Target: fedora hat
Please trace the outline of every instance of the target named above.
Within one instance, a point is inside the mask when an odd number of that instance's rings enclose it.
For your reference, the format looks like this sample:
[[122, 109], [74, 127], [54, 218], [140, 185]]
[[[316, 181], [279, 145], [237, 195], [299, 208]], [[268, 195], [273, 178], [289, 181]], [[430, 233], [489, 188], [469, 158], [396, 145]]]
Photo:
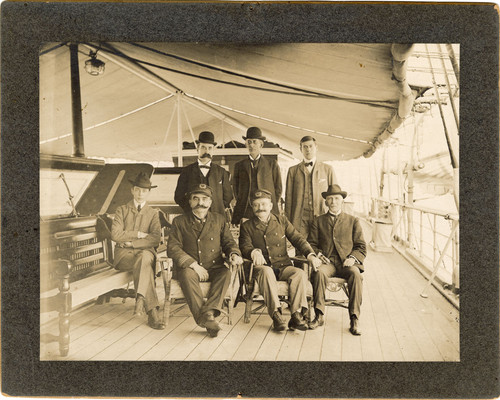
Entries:
[[189, 192], [186, 194], [189, 196], [193, 194], [203, 194], [211, 198], [212, 198], [213, 192], [212, 188], [209, 186], [205, 184], [199, 184], [194, 186], [193, 186]]
[[136, 186], [141, 188], [150, 189], [158, 187], [156, 186], [151, 185], [151, 182], [147, 174], [143, 172], [140, 172], [137, 176], [134, 181], [133, 181], [129, 179], [129, 182], [134, 186]]
[[243, 136], [241, 137], [245, 140], [250, 139], [259, 139], [263, 141], [267, 140], [266, 139], [266, 137], [262, 135], [262, 131], [257, 127], [249, 127], [246, 133], [247, 135], [248, 136]]
[[336, 184], [334, 184], [329, 186], [327, 191], [326, 192], [322, 192], [322, 196], [325, 200], [327, 196], [328, 196], [340, 194], [344, 199], [347, 195], [347, 192], [341, 190], [340, 186]]
[[196, 141], [197, 145], [199, 143], [211, 144], [215, 146], [218, 144], [214, 141], [214, 135], [212, 132], [208, 131], [204, 131], [199, 134], [199, 138]]

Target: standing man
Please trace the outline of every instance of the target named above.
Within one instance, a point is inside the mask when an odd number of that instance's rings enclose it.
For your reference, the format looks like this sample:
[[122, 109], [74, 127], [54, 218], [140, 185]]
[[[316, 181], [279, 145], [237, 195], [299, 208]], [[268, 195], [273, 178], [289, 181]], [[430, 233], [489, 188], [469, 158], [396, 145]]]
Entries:
[[328, 212], [320, 216], [313, 221], [308, 239], [309, 242], [323, 263], [312, 276], [314, 295], [315, 318], [310, 325], [311, 330], [324, 324], [325, 300], [325, 291], [328, 277], [339, 277], [347, 280], [349, 297], [350, 332], [354, 335], [360, 335], [359, 321], [363, 282], [361, 274], [364, 270], [363, 262], [366, 256], [366, 247], [361, 226], [358, 218], [342, 212], [342, 205], [347, 193], [336, 184], [329, 187], [322, 195], [328, 208]]
[[311, 224], [314, 218], [323, 214], [326, 210], [321, 194], [330, 186], [337, 182], [334, 171], [332, 167], [316, 160], [317, 148], [316, 140], [311, 136], [304, 136], [300, 141], [300, 149], [304, 157], [303, 161], [289, 169], [287, 177], [285, 203], [285, 212], [287, 217], [297, 230], [298, 230], [307, 238], [309, 233]]
[[151, 189], [157, 186], [152, 186], [149, 177], [144, 173], [140, 173], [134, 181], [129, 180], [133, 186], [131, 190], [133, 198], [130, 202], [117, 208], [111, 231], [111, 239], [116, 242], [114, 258], [115, 268], [119, 270], [133, 271], [134, 286], [136, 291], [136, 301], [134, 315], [142, 316], [145, 309], [148, 315], [148, 325], [154, 329], [164, 329], [165, 326], [158, 316], [159, 304], [155, 288], [155, 265], [156, 249], [160, 242], [161, 229], [158, 212], [146, 204], [146, 201]]
[[[223, 216], [209, 211], [212, 202], [213, 190], [205, 184], [199, 184], [190, 191], [188, 199], [191, 211], [187, 213], [176, 217], [173, 221], [168, 243], [167, 252], [174, 262], [174, 273], [179, 281], [187, 303], [195, 320], [198, 325], [205, 328], [211, 337], [216, 337], [220, 328], [215, 318], [220, 314], [224, 297], [230, 283], [231, 273], [224, 263], [223, 252], [227, 257], [228, 261], [235, 266], [243, 263], [240, 252], [233, 238], [228, 225]], [[200, 285], [201, 280], [212, 282], [205, 302]]]
[[285, 217], [272, 213], [272, 196], [270, 192], [262, 189], [255, 192], [252, 198], [252, 206], [255, 216], [241, 224], [239, 242], [240, 248], [244, 257], [252, 260], [254, 265], [255, 279], [273, 322], [273, 330], [280, 331], [287, 329], [282, 318], [282, 312], [278, 295], [277, 281], [288, 281], [291, 316], [288, 326], [291, 329], [307, 330], [307, 326], [302, 316], [308, 308], [306, 294], [308, 277], [304, 270], [294, 266], [287, 253], [286, 238], [303, 253], [307, 255], [307, 260], [317, 268], [322, 263], [316, 256], [312, 248], [304, 238]]
[[249, 152], [249, 157], [236, 163], [234, 169], [233, 187], [236, 199], [236, 203], [232, 220], [232, 224], [239, 224], [242, 218], [251, 218], [253, 214], [250, 195], [258, 189], [265, 189], [271, 193], [273, 208], [273, 213], [279, 214], [278, 202], [280, 201], [282, 190], [282, 184], [280, 170], [276, 161], [260, 155], [266, 139], [259, 128], [255, 127], [250, 127], [247, 131], [247, 137], [243, 136], [247, 148]]
[[191, 209], [186, 194], [191, 187], [201, 183], [211, 187], [213, 191], [213, 195], [211, 211], [224, 215], [226, 210], [229, 206], [233, 196], [230, 180], [230, 174], [222, 167], [212, 162], [214, 150], [217, 144], [214, 140], [214, 134], [208, 131], [204, 131], [199, 134], [199, 139], [196, 141], [198, 153], [198, 161], [184, 167], [179, 177], [174, 197], [176, 203], [183, 209], [185, 213], [190, 213]]

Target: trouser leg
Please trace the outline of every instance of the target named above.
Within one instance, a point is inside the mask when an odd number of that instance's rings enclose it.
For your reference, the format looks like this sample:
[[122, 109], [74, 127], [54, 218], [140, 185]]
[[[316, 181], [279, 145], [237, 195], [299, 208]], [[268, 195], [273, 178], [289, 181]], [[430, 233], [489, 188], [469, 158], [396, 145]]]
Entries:
[[336, 269], [333, 264], [322, 264], [318, 269], [318, 271], [312, 273], [313, 299], [314, 297], [314, 308], [318, 310], [323, 314], [325, 314], [325, 294], [328, 278], [334, 276]]
[[279, 277], [279, 281], [287, 281], [289, 286], [289, 290], [290, 310], [292, 314], [297, 311], [301, 312], [308, 309], [306, 293], [307, 275], [304, 270], [297, 268], [293, 266], [288, 266], [281, 269]]
[[268, 310], [269, 315], [272, 317], [273, 313], [280, 307], [280, 303], [278, 295], [278, 289], [276, 279], [274, 272], [272, 268], [267, 266], [254, 266], [254, 272], [256, 281], [259, 287], [260, 293], [264, 298], [264, 301]]
[[184, 269], [179, 269], [177, 273], [178, 275], [178, 279], [186, 301], [195, 320], [198, 324], [200, 322], [201, 310], [203, 303], [203, 295], [198, 274], [194, 270], [190, 268], [186, 268]]
[[362, 303], [363, 278], [360, 271], [358, 267], [354, 265], [350, 267], [345, 267], [338, 271], [336, 275], [347, 280], [349, 295], [349, 314], [351, 318], [354, 314], [359, 320], [360, 312], [360, 307]]
[[152, 309], [159, 306], [158, 298], [156, 293], [155, 286], [153, 264], [155, 256], [152, 252], [141, 250], [130, 250], [120, 261], [116, 268], [125, 271], [133, 270], [134, 287], [137, 295], [141, 295], [144, 297], [146, 310], [148, 312]]
[[202, 314], [207, 311], [214, 310], [214, 316], [220, 315], [224, 298], [229, 286], [231, 278], [231, 272], [227, 267], [223, 266], [222, 267], [214, 268], [208, 270], [209, 274], [210, 287], [205, 304], [201, 308], [200, 313]]

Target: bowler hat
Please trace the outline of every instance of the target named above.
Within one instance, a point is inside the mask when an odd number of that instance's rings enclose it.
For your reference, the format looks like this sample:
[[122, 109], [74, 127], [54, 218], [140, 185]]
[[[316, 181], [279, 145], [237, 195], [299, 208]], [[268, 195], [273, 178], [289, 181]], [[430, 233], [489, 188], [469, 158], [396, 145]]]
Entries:
[[272, 194], [268, 190], [262, 189], [256, 189], [258, 190], [254, 191], [251, 197], [251, 200], [252, 202], [257, 199], [264, 198], [272, 199]]
[[134, 181], [133, 181], [129, 179], [129, 182], [134, 186], [136, 186], [141, 188], [150, 189], [158, 187], [156, 186], [151, 185], [151, 183], [150, 179], [146, 173], [142, 172], [140, 172], [137, 176]]
[[340, 186], [336, 184], [334, 184], [329, 186], [327, 191], [326, 192], [322, 192], [322, 196], [325, 200], [327, 196], [328, 196], [340, 194], [344, 199], [347, 195], [347, 192], [341, 190]]
[[205, 184], [201, 183], [194, 186], [191, 189], [187, 194], [189, 196], [193, 194], [203, 194], [211, 198], [212, 198], [212, 196], [213, 192], [211, 187]]
[[197, 145], [199, 143], [213, 144], [212, 145], [216, 146], [217, 144], [214, 140], [214, 135], [212, 132], [208, 131], [204, 131], [199, 134], [199, 138], [196, 141]]
[[257, 127], [249, 127], [246, 133], [247, 135], [248, 136], [243, 136], [241, 137], [245, 140], [250, 139], [259, 139], [263, 141], [267, 140], [266, 139], [266, 137], [262, 135], [262, 131]]

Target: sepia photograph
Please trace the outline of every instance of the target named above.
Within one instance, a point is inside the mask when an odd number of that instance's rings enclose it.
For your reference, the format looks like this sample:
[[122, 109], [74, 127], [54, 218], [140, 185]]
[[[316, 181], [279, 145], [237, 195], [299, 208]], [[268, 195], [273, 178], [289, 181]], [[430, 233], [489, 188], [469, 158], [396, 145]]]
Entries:
[[110, 42], [50, 42], [40, 47], [40, 360], [149, 361], [460, 361], [459, 154], [460, 45], [452, 43], [298, 43], [250, 44]]

